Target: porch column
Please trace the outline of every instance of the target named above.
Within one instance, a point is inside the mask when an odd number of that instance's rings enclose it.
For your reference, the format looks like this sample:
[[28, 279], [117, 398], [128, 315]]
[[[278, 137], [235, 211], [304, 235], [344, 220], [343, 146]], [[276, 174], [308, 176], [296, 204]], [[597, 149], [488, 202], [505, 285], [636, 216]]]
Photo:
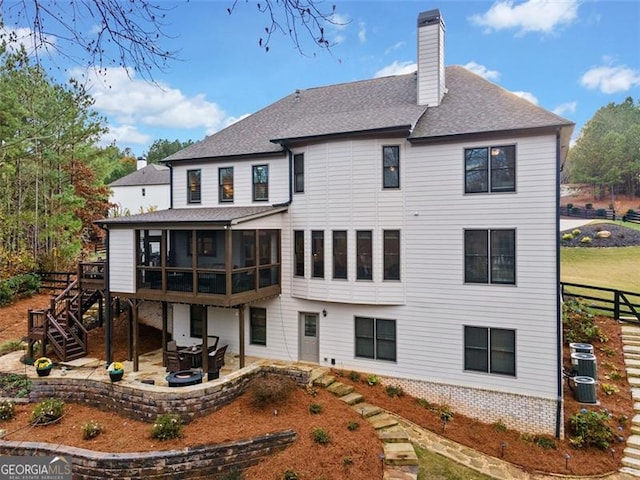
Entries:
[[139, 363], [138, 340], [138, 313], [139, 301], [134, 299], [133, 318], [132, 346], [133, 348], [133, 369], [135, 372], [139, 371]]
[[167, 349], [168, 337], [168, 307], [167, 302], [163, 301], [161, 302], [162, 312], [162, 331], [161, 336], [163, 355], [163, 366], [166, 366], [166, 362], [165, 353]]
[[135, 303], [135, 300], [129, 299], [127, 301], [127, 360], [133, 360], [133, 342], [132, 338], [133, 336], [132, 332], [133, 328], [133, 319]]
[[244, 320], [245, 314], [245, 308], [244, 304], [238, 306], [239, 328], [239, 368], [244, 368], [245, 364], [245, 324]]
[[203, 310], [202, 335], [202, 350], [201, 367], [203, 372], [208, 372], [208, 306], [204, 305], [202, 306]]

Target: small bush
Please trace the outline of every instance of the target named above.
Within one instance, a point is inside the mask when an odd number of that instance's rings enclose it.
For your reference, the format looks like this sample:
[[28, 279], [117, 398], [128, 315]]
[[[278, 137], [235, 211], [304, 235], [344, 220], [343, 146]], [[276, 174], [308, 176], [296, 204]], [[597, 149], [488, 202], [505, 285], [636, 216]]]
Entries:
[[591, 343], [596, 340], [603, 342], [609, 341], [604, 331], [595, 323], [594, 315], [590, 313], [583, 303], [574, 299], [571, 299], [563, 304], [563, 333], [567, 342], [587, 343]]
[[182, 437], [183, 422], [180, 416], [176, 414], [163, 414], [158, 417], [152, 428], [151, 436], [161, 441], [163, 441]]
[[416, 398], [416, 403], [422, 407], [428, 409], [432, 409], [432, 403], [423, 398]]
[[385, 390], [386, 394], [390, 397], [402, 397], [404, 394], [403, 387], [394, 385], [390, 385], [385, 388]]
[[598, 412], [584, 409], [579, 412], [571, 416], [569, 420], [570, 434], [571, 434], [570, 441], [575, 448], [586, 448], [592, 446], [601, 449], [607, 449], [614, 439], [614, 434], [612, 429], [609, 424], [609, 415], [606, 411]]
[[542, 436], [535, 436], [533, 439], [533, 443], [544, 449], [553, 449], [553, 450], [557, 449], [557, 445], [554, 439], [548, 437]]
[[448, 405], [442, 405], [437, 408], [437, 413], [441, 420], [448, 422], [449, 421], [453, 419], [454, 415], [454, 414]]
[[612, 348], [607, 346], [602, 346], [604, 347], [599, 347], [599, 350], [608, 357], [611, 357], [609, 358], [616, 356], [616, 350]]
[[42, 401], [36, 405], [31, 414], [31, 423], [35, 425], [41, 425], [54, 422], [60, 419], [64, 413], [65, 404], [61, 399], [51, 398]]
[[11, 374], [0, 374], [0, 390], [3, 396], [21, 398], [28, 396], [31, 389], [31, 381], [25, 375]]
[[83, 432], [82, 438], [85, 440], [89, 440], [95, 438], [99, 435], [105, 431], [104, 427], [99, 423], [95, 421], [91, 420], [83, 424], [82, 429], [82, 434]]
[[0, 355], [4, 355], [4, 354], [16, 351], [22, 350], [23, 346], [22, 341], [18, 340], [8, 340], [0, 344]]
[[500, 420], [499, 420], [493, 424], [494, 429], [498, 432], [503, 433], [507, 431], [507, 428], [505, 424]]
[[619, 388], [615, 385], [607, 383], [603, 383], [601, 387], [606, 396], [610, 396], [616, 393], [619, 393]]
[[347, 425], [348, 430], [350, 431], [354, 431], [358, 429], [359, 427], [359, 423], [355, 421], [349, 421]]
[[[620, 380], [624, 378], [624, 376], [618, 369], [614, 367], [606, 376], [609, 380], [615, 381]], [[604, 383], [603, 386], [604, 388]]]
[[12, 419], [15, 415], [15, 403], [9, 400], [0, 400], [0, 421], [6, 421]]
[[369, 386], [374, 386], [379, 384], [380, 382], [380, 378], [376, 375], [375, 375], [371, 374], [373, 375], [368, 375], [366, 379]]
[[20, 274], [0, 282], [0, 306], [9, 304], [19, 295], [30, 295], [36, 293], [40, 286], [40, 277], [35, 274]]
[[358, 372], [352, 371], [349, 374], [349, 379], [354, 382], [359, 382], [361, 378], [361, 376]]
[[312, 435], [314, 442], [324, 445], [330, 443], [330, 437], [327, 431], [321, 428], [314, 428]]
[[569, 241], [573, 240], [574, 237], [573, 236], [571, 233], [565, 233], [564, 235], [563, 233], [562, 240], [565, 241]]
[[312, 415], [319, 414], [321, 413], [323, 409], [322, 405], [321, 405], [317, 403], [312, 403], [309, 407], [308, 409], [309, 411]]
[[592, 241], [591, 237], [586, 236], [582, 238], [581, 238], [580, 242], [585, 244], [589, 244], [593, 242]]
[[352, 457], [348, 456], [343, 458], [343, 466], [346, 467], [353, 465], [353, 461]]
[[579, 229], [575, 229], [571, 232], [574, 237], [580, 236], [579, 235], [581, 234], [581, 230]]
[[269, 405], [279, 403], [288, 399], [292, 392], [295, 384], [292, 379], [274, 376], [267, 376], [254, 381], [251, 387], [251, 402], [254, 407], [259, 408], [264, 408]]
[[300, 480], [298, 473], [293, 470], [289, 469], [285, 471], [283, 475], [282, 480]]

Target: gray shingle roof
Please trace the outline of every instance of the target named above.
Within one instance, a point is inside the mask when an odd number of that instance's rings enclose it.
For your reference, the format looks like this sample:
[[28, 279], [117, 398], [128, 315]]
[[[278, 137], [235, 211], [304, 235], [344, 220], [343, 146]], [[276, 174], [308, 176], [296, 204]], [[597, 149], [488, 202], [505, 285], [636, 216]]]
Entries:
[[446, 67], [446, 86], [448, 90], [440, 106], [428, 108], [417, 104], [416, 77], [414, 73], [301, 90], [276, 102], [221, 131], [164, 159], [169, 162], [182, 160], [283, 152], [283, 148], [275, 142], [329, 135], [337, 135], [379, 130], [412, 129], [409, 139], [434, 138], [453, 135], [556, 126], [573, 125], [570, 121], [544, 110], [471, 72], [460, 66]]
[[110, 187], [129, 186], [162, 185], [164, 184], [169, 185], [170, 181], [170, 173], [169, 168], [163, 165], [154, 164], [150, 164], [109, 184]]
[[171, 224], [200, 223], [227, 225], [238, 223], [286, 211], [287, 206], [274, 206], [267, 205], [263, 206], [235, 207], [191, 208], [161, 210], [133, 215], [102, 219], [96, 222], [100, 225], [116, 226], [121, 225], [146, 225], [153, 224], [167, 226]]

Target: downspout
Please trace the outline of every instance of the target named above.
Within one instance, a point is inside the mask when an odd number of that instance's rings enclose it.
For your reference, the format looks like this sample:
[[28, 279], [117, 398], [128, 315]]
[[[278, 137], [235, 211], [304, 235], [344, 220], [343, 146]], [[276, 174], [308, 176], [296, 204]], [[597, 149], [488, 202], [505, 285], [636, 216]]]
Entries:
[[105, 354], [107, 367], [112, 361], [112, 310], [110, 288], [109, 261], [110, 257], [109, 246], [109, 239], [110, 233], [109, 229], [105, 229], [106, 233], [105, 240], [106, 255], [104, 272], [106, 305], [105, 328]]
[[278, 204], [272, 205], [275, 207], [287, 206], [292, 203], [293, 195], [293, 153], [287, 146], [282, 143], [279, 143], [288, 154], [289, 172], [289, 197], [288, 201]]
[[169, 209], [173, 209], [173, 173], [172, 164], [168, 163], [166, 164], [169, 169], [170, 191], [170, 202]]
[[562, 312], [560, 282], [560, 215], [559, 211], [560, 199], [560, 173], [561, 164], [560, 127], [556, 131], [556, 194], [555, 209], [556, 221], [555, 223], [556, 229], [555, 233], [556, 237], [556, 317], [557, 339], [557, 395], [556, 416], [555, 437], [559, 439], [561, 434], [562, 418], [563, 394], [563, 369], [562, 360], [563, 356], [562, 331]]

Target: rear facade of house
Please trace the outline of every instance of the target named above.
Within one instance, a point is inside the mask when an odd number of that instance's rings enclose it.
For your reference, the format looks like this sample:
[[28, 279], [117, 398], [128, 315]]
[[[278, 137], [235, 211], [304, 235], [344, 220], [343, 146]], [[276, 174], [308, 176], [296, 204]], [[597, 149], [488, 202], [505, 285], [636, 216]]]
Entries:
[[171, 209], [101, 221], [108, 234], [109, 295], [131, 300], [139, 320], [162, 328], [164, 338], [189, 346], [213, 334], [237, 354], [311, 363], [379, 375], [384, 383], [402, 386], [406, 392], [489, 422], [499, 421], [522, 431], [560, 435], [562, 402], [560, 309], [558, 289], [557, 208], [559, 169], [574, 124], [523, 100], [458, 66], [444, 67], [444, 22], [438, 9], [418, 15], [418, 69], [416, 73], [298, 91], [163, 161], [171, 171]]

